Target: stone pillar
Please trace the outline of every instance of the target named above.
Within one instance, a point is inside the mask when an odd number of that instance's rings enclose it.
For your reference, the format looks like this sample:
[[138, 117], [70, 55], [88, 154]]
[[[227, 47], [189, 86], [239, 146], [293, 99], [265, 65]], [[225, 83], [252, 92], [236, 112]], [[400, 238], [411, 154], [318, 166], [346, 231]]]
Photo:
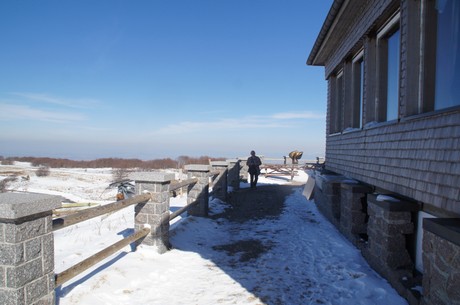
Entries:
[[424, 233], [423, 242], [423, 264], [424, 268], [423, 283], [423, 294], [422, 305], [445, 305], [460, 304], [460, 218], [434, 219], [425, 218], [423, 224]]
[[61, 207], [60, 197], [40, 194], [30, 194], [2, 193], [0, 197], [0, 305], [55, 305], [54, 242], [52, 227], [52, 210]]
[[413, 268], [413, 262], [408, 251], [406, 240], [407, 235], [413, 234], [415, 226], [411, 214], [419, 210], [418, 204], [386, 196], [370, 194], [368, 197], [368, 212], [369, 216], [368, 229], [368, 247], [363, 250], [363, 254], [368, 260], [371, 266], [392, 282], [398, 280], [401, 276], [411, 275]]
[[214, 181], [213, 182], [213, 195], [217, 198], [225, 202], [227, 201], [227, 183], [228, 167], [228, 163], [225, 161], [214, 161], [210, 163], [213, 170], [215, 170], [219, 171], [219, 175], [214, 179], [219, 179]]
[[209, 206], [209, 185], [210, 165], [202, 165], [192, 164], [190, 165], [186, 165], [184, 169], [188, 171], [188, 178], [197, 178], [198, 182], [194, 184], [189, 185], [188, 189], [187, 200], [187, 205], [197, 201], [197, 204], [191, 206], [188, 210], [188, 214], [194, 216], [199, 216], [204, 217], [208, 216]]
[[340, 219], [340, 231], [353, 243], [357, 246], [360, 245], [360, 241], [367, 241], [367, 224], [368, 220], [367, 207], [367, 194], [373, 192], [371, 187], [357, 182], [349, 181], [344, 181], [341, 185]]
[[229, 159], [228, 161], [227, 159], [228, 165], [228, 180], [227, 182], [230, 187], [235, 190], [238, 190], [240, 185], [240, 160], [238, 159]]
[[248, 171], [247, 161], [248, 157], [243, 158], [242, 156], [240, 159], [239, 157], [239, 179], [240, 179], [249, 183], [250, 179]]
[[170, 183], [174, 178], [174, 174], [170, 173], [154, 172], [138, 172], [130, 175], [130, 178], [134, 180], [136, 185], [136, 194], [140, 195], [145, 192], [150, 192], [152, 196], [148, 202], [137, 204], [135, 207], [135, 230], [138, 231], [148, 225], [151, 229], [151, 233], [143, 239], [135, 243], [156, 247], [157, 253], [164, 253], [170, 248], [169, 237], [169, 224], [170, 206], [169, 202], [170, 196]]
[[314, 196], [315, 202], [318, 208], [323, 215], [332, 223], [338, 228], [340, 228], [340, 216], [341, 210], [340, 206], [341, 196], [341, 184], [346, 178], [340, 175], [324, 174], [316, 174], [315, 177], [315, 185]]

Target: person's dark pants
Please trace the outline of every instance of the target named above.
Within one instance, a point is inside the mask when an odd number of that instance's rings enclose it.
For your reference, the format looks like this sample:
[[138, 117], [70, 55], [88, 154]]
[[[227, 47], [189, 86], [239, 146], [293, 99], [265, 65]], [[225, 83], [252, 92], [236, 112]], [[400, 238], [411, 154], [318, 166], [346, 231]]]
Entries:
[[257, 183], [258, 179], [258, 175], [256, 174], [250, 174], [250, 182], [251, 188], [256, 188]]

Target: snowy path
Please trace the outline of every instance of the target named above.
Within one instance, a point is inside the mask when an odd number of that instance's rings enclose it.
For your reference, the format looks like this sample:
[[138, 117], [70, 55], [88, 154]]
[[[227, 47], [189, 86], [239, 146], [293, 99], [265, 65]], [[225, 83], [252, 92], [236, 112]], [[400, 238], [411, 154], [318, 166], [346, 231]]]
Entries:
[[[214, 246], [214, 250], [224, 250], [228, 255], [220, 256], [209, 252], [209, 243], [200, 243], [202, 236], [196, 235], [193, 250], [210, 259], [227, 274], [266, 304], [405, 304], [404, 300], [395, 293], [387, 283], [371, 270], [356, 248], [340, 235], [336, 229], [319, 214], [314, 203], [303, 198], [301, 194], [302, 187], [297, 187], [285, 202], [284, 212], [279, 217], [272, 217], [242, 222], [231, 222], [219, 218], [219, 228], [228, 234], [224, 246], [221, 238], [210, 241]], [[187, 224], [182, 230], [190, 230], [194, 224]], [[184, 244], [184, 240], [176, 240], [179, 245]], [[278, 190], [285, 186], [275, 186]], [[186, 243], [191, 246], [192, 240]]]
[[[95, 269], [84, 274], [65, 284], [57, 290], [57, 304], [110, 305], [196, 304], [203, 305], [225, 304], [274, 305], [335, 304], [364, 305], [407, 305], [406, 301], [369, 267], [358, 251], [318, 212], [313, 201], [307, 201], [301, 194], [302, 187], [266, 186], [273, 191], [264, 192], [262, 188], [258, 189], [257, 202], [251, 202], [245, 219], [234, 218], [238, 211], [222, 213], [228, 205], [217, 200], [210, 201], [211, 218], [185, 217], [171, 227], [171, 242], [174, 248], [161, 256], [147, 247], [141, 247], [135, 252], [130, 252], [129, 246], [119, 254], [110, 258]], [[72, 257], [72, 249], [81, 248], [96, 241], [89, 241], [91, 229], [81, 226], [78, 230], [56, 236], [58, 247], [56, 266], [63, 269], [61, 262], [68, 264]], [[132, 211], [122, 215], [113, 215], [99, 223], [100, 231], [120, 232], [132, 226]], [[281, 188], [290, 195], [284, 201], [284, 208], [275, 205], [276, 212], [264, 210], [270, 198], [281, 198], [278, 192]], [[260, 213], [251, 212], [256, 205], [259, 210], [269, 213], [269, 217], [260, 218]], [[72, 246], [72, 237], [76, 241]]]

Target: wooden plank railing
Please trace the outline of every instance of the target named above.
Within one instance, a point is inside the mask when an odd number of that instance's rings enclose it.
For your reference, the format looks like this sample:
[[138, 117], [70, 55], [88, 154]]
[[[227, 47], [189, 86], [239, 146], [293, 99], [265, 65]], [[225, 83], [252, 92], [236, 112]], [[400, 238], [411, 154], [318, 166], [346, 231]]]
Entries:
[[215, 183], [219, 181], [226, 172], [227, 171], [213, 171], [215, 172], [211, 172], [210, 175], [212, 179], [210, 186], [211, 188], [214, 187]]
[[189, 208], [198, 203], [198, 201], [195, 201], [182, 207], [178, 210], [177, 210], [169, 215], [169, 221], [170, 221], [177, 217], [188, 210]]
[[[193, 201], [193, 202], [186, 205], [177, 210], [169, 215], [169, 221], [171, 221], [198, 203], [198, 201]], [[185, 180], [181, 182], [171, 184], [170, 189], [170, 191], [174, 191], [178, 189], [197, 182], [198, 180], [197, 178], [193, 178], [191, 179]], [[225, 173], [225, 171], [213, 171], [209, 173], [209, 175], [211, 177], [211, 181], [209, 185], [211, 188]]]
[[144, 193], [146, 194], [139, 195], [123, 200], [96, 207], [90, 208], [65, 216], [59, 218], [53, 219], [53, 231], [55, 231], [77, 223], [91, 219], [102, 215], [120, 210], [131, 205], [132, 205], [148, 201], [151, 197], [151, 193]]
[[[52, 226], [54, 231], [100, 216], [120, 210], [126, 207], [148, 201], [151, 197], [151, 193], [144, 193], [146, 194], [139, 195], [123, 200], [92, 208], [87, 209], [62, 217], [54, 219]], [[55, 275], [55, 287], [57, 287], [93, 266], [97, 263], [118, 251], [129, 244], [146, 236], [150, 233], [150, 228], [145, 228], [111, 245], [79, 263], [60, 273]]]
[[145, 228], [115, 243], [71, 267], [60, 273], [55, 275], [55, 287], [58, 287], [69, 280], [93, 266], [102, 260], [115, 253], [124, 247], [146, 236], [150, 233], [150, 228]]
[[170, 188], [170, 192], [174, 191], [181, 188], [197, 182], [198, 180], [197, 178], [194, 178], [186, 180], [180, 182], [172, 183], [171, 182]]
[[[144, 193], [146, 194], [139, 195], [123, 200], [92, 208], [89, 208], [63, 217], [57, 218], [53, 220], [53, 231], [59, 230], [69, 226], [100, 216], [117, 211], [132, 205], [148, 201], [151, 197], [151, 193]], [[59, 286], [81, 273], [90, 268], [102, 260], [113, 254], [131, 243], [147, 236], [150, 232], [150, 228], [145, 228], [113, 244], [75, 265], [60, 273], [55, 275], [55, 287]], [[194, 178], [169, 185], [171, 192], [197, 182], [198, 179]], [[170, 220], [178, 216], [197, 202], [195, 202], [184, 207], [170, 215]]]

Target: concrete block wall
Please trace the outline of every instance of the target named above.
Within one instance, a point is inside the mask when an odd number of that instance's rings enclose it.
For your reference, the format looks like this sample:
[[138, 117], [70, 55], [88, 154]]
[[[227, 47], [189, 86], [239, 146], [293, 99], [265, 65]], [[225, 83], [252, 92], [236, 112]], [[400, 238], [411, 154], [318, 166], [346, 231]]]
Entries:
[[345, 181], [341, 185], [341, 201], [340, 206], [341, 210], [340, 217], [340, 231], [351, 241], [356, 245], [359, 246], [368, 240], [368, 231], [367, 227], [369, 218], [367, 205], [367, 194], [372, 193], [372, 187], [359, 183], [356, 181]]
[[347, 178], [341, 175], [325, 174], [316, 173], [314, 177], [315, 177], [315, 186], [314, 193], [315, 203], [317, 204], [318, 208], [325, 217], [338, 228], [340, 227], [341, 199], [341, 183]]
[[368, 197], [368, 212], [369, 216], [368, 231], [368, 246], [364, 254], [370, 263], [375, 269], [388, 278], [397, 280], [403, 276], [411, 276], [414, 268], [414, 263], [407, 242], [408, 235], [414, 234], [415, 225], [412, 213], [417, 212], [420, 208], [418, 204], [388, 197], [382, 199], [371, 193]]
[[314, 199], [319, 211], [339, 229], [343, 235], [359, 248], [371, 267], [387, 279], [393, 287], [413, 305], [420, 303], [420, 295], [408, 287], [421, 280], [414, 274], [416, 213], [421, 207], [415, 202], [400, 199], [394, 194], [380, 195], [376, 193], [373, 187], [350, 179], [340, 175], [316, 173]]
[[425, 219], [423, 225], [424, 230], [423, 249], [423, 263], [424, 267], [423, 286], [423, 296], [422, 305], [460, 305], [460, 218], [446, 218], [444, 219]]

